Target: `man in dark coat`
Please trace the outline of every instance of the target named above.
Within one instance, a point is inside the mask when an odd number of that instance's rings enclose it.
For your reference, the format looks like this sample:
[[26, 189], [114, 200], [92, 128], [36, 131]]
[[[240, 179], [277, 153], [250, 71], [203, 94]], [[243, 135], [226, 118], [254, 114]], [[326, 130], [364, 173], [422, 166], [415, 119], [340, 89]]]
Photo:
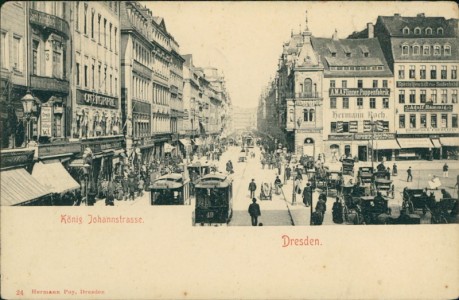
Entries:
[[254, 198], [255, 196], [255, 192], [257, 188], [257, 186], [254, 179], [251, 179], [253, 180], [249, 183], [249, 187], [248, 188], [250, 192], [250, 198]]
[[336, 197], [336, 200], [334, 204], [333, 205], [332, 210], [333, 222], [338, 224], [342, 224], [343, 222], [343, 206], [341, 202], [339, 197]]
[[291, 169], [290, 165], [287, 165], [286, 169], [285, 167], [285, 172], [286, 180], [288, 181], [290, 179], [291, 173]]
[[257, 226], [258, 224], [258, 217], [261, 216], [261, 213], [259, 204], [256, 203], [256, 198], [253, 198], [252, 201], [253, 203], [249, 205], [248, 212], [251, 217], [252, 226]]
[[303, 190], [303, 202], [307, 208], [308, 207], [312, 204], [312, 189], [309, 182], [308, 182], [306, 186]]
[[407, 182], [410, 182], [411, 180], [411, 183], [413, 179], [412, 174], [411, 165], [407, 170]]

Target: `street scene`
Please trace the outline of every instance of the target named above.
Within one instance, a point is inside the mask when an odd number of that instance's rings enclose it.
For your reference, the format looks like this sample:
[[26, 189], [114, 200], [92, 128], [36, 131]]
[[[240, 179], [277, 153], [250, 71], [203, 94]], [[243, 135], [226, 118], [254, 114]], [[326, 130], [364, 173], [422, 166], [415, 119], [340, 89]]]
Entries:
[[[228, 32], [212, 32], [219, 20], [196, 20], [193, 26], [205, 26], [213, 45], [203, 50], [206, 35], [191, 39], [191, 29], [176, 17], [174, 4], [130, 1], [26, 2], [17, 1], [4, 4], [1, 9], [1, 161], [1, 206], [144, 206], [150, 210], [167, 205], [190, 213], [190, 226], [287, 226], [437, 224], [458, 223], [459, 173], [458, 76], [459, 54], [457, 18], [414, 11], [405, 16], [398, 12], [373, 14], [357, 26], [343, 11], [341, 25], [324, 32], [320, 16], [305, 5], [295, 18], [300, 27], [287, 18], [282, 22], [290, 31], [282, 32], [281, 38], [258, 36], [258, 24], [247, 23], [257, 42], [245, 44], [227, 41]], [[267, 38], [264, 45], [257, 38]]]

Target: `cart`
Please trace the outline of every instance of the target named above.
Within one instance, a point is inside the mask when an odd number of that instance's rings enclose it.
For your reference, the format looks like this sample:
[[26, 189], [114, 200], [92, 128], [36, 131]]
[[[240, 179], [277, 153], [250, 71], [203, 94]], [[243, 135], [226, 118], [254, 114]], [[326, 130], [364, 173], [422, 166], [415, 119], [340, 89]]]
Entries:
[[326, 195], [329, 196], [337, 196], [340, 191], [340, 189], [342, 182], [341, 172], [333, 171], [332, 170], [329, 174], [327, 181], [327, 188]]
[[373, 176], [373, 169], [370, 167], [360, 167], [358, 171], [358, 180], [360, 184], [360, 186], [364, 187], [369, 186], [372, 184]]
[[428, 211], [434, 208], [435, 204], [435, 199], [428, 196], [426, 192], [422, 189], [411, 189], [405, 188], [403, 191], [403, 198], [402, 209], [407, 210], [411, 215], [417, 210], [421, 210], [424, 215]]
[[260, 193], [259, 198], [261, 200], [272, 200], [272, 184], [270, 183], [265, 182], [261, 183]]
[[386, 224], [388, 219], [391, 214], [391, 210], [388, 206], [388, 200], [384, 198], [383, 204], [381, 205], [375, 202], [376, 197], [372, 196], [364, 196], [360, 198], [360, 205], [365, 225], [374, 224]]
[[342, 170], [343, 174], [350, 175], [354, 176], [354, 166], [355, 162], [354, 159], [350, 158], [344, 158], [342, 161]]
[[394, 187], [392, 183], [393, 182], [392, 180], [377, 178], [374, 182], [375, 188], [373, 189], [377, 192], [381, 192], [381, 194], [385, 195], [394, 199]]

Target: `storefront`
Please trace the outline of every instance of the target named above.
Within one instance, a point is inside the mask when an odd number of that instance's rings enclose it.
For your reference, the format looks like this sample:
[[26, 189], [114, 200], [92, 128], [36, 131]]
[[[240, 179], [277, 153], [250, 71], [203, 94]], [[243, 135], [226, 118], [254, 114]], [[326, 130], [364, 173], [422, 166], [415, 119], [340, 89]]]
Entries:
[[185, 156], [188, 157], [189, 157], [192, 152], [192, 148], [191, 141], [187, 138], [182, 138], [184, 139], [179, 139], [180, 145], [180, 149], [182, 153], [185, 153]]
[[451, 159], [458, 160], [459, 158], [459, 136], [455, 136], [457, 137], [440, 137], [439, 140], [441, 144], [442, 148], [442, 158], [445, 159]]
[[430, 138], [426, 137], [422, 138], [403, 138], [399, 137], [401, 138], [397, 138], [397, 141], [400, 146], [400, 151], [396, 155], [396, 159], [432, 159], [432, 151], [435, 147], [431, 142]]

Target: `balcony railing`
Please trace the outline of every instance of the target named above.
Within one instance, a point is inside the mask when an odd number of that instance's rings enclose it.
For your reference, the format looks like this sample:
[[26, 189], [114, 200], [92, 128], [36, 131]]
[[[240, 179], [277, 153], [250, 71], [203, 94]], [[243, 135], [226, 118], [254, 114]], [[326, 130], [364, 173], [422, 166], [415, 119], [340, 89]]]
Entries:
[[70, 28], [68, 22], [63, 19], [53, 15], [43, 12], [32, 9], [30, 9], [30, 23], [41, 27], [45, 30], [49, 30], [58, 34], [63, 35], [68, 39], [70, 35]]
[[31, 79], [31, 85], [32, 89], [62, 93], [67, 94], [69, 93], [69, 81], [65, 80], [58, 79], [51, 77], [45, 77], [34, 75], [32, 75], [30, 79]]

